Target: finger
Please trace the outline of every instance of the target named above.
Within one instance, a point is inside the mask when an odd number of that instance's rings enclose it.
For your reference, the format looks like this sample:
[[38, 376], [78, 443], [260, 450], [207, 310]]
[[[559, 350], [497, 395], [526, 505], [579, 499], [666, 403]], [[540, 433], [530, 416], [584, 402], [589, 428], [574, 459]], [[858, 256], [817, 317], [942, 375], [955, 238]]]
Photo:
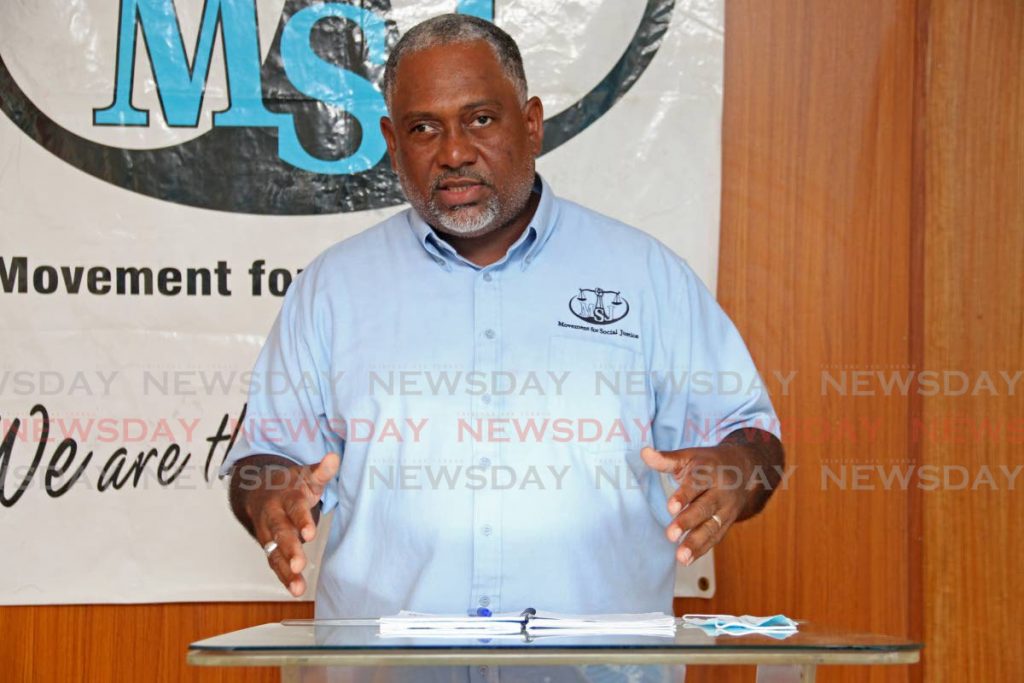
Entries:
[[254, 534], [257, 541], [261, 546], [266, 546], [266, 544], [273, 540], [273, 533], [268, 523], [270, 517], [267, 513], [266, 507], [258, 509], [260, 510], [252, 516]]
[[310, 508], [307, 504], [306, 496], [289, 496], [284, 504], [284, 510], [295, 527], [299, 532], [301, 541], [308, 542], [315, 538], [316, 524]]
[[[297, 532], [288, 519], [280, 504], [276, 500], [265, 507], [254, 521], [254, 528], [258, 542], [264, 546], [272, 540], [278, 545], [268, 556], [268, 561], [280, 580], [294, 596], [301, 595], [305, 590], [305, 583], [300, 573], [305, 565], [305, 556], [297, 539]], [[300, 560], [296, 561], [294, 555], [297, 546]]]
[[336, 475], [340, 466], [340, 458], [338, 454], [333, 452], [328, 454], [318, 463], [310, 467], [307, 476], [307, 483], [311, 488], [318, 487], [321, 491]]
[[305, 581], [301, 574], [292, 571], [290, 566], [279, 549], [275, 549], [267, 558], [269, 564], [281, 582], [289, 591], [293, 596], [298, 597], [302, 595], [305, 591]]
[[700, 464], [690, 464], [681, 474], [679, 480], [679, 486], [667, 500], [667, 507], [669, 512], [674, 515], [678, 514], [704, 493], [713, 488], [714, 481], [709, 470]]
[[671, 541], [678, 541], [684, 533], [693, 530], [717, 514], [720, 518], [724, 519], [720, 510], [722, 506], [717, 491], [708, 491], [694, 500], [673, 519], [666, 528], [666, 534]]
[[298, 530], [285, 511], [281, 503], [275, 501], [275, 503], [265, 506], [263, 516], [263, 524], [269, 532], [269, 538], [278, 543], [278, 551], [289, 564], [294, 573], [300, 572], [304, 569], [306, 562]]
[[657, 471], [678, 475], [689, 458], [689, 451], [695, 449], [685, 449], [677, 451], [659, 451], [650, 446], [646, 446], [641, 449], [640, 455], [642, 459], [648, 466]]
[[677, 560], [684, 565], [689, 565], [707, 552], [722, 540], [731, 524], [731, 518], [718, 514], [722, 521], [721, 526], [715, 519], [710, 517], [691, 529], [677, 550]]

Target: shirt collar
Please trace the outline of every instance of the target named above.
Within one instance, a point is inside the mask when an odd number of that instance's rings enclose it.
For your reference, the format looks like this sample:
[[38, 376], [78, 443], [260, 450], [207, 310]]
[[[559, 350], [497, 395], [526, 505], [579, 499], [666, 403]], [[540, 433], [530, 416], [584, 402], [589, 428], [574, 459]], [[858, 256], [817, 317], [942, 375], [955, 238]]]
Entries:
[[[533, 192], [540, 193], [540, 201], [528, 227], [509, 249], [506, 255], [494, 265], [518, 259], [523, 271], [534, 261], [555, 227], [557, 216], [556, 198], [547, 182], [537, 173], [534, 180]], [[434, 229], [412, 208], [408, 213], [410, 225], [418, 240], [433, 260], [448, 271], [452, 270], [452, 261], [461, 261], [475, 268], [480, 268], [458, 255], [449, 243], [440, 238]]]

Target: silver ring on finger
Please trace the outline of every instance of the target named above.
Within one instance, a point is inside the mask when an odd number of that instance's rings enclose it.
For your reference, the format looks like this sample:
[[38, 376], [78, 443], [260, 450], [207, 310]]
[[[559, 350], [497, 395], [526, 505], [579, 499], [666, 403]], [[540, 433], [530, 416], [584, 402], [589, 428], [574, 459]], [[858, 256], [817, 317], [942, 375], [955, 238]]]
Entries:
[[277, 541], [271, 540], [262, 546], [265, 553], [268, 558], [278, 547]]
[[718, 525], [720, 531], [724, 527], [724, 523], [722, 519], [716, 514], [712, 514], [710, 519], [714, 520]]

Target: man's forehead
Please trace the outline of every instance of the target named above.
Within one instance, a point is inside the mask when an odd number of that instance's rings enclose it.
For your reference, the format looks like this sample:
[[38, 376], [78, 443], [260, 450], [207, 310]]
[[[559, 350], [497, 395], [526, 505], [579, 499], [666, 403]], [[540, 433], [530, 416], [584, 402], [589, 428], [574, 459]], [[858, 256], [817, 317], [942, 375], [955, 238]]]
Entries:
[[515, 91], [515, 86], [505, 73], [492, 47], [483, 40], [475, 40], [430, 46], [405, 55], [397, 67], [393, 97], [396, 104], [401, 104], [403, 109], [418, 109], [431, 105], [449, 108], [462, 106], [475, 101], [492, 100], [497, 101]]

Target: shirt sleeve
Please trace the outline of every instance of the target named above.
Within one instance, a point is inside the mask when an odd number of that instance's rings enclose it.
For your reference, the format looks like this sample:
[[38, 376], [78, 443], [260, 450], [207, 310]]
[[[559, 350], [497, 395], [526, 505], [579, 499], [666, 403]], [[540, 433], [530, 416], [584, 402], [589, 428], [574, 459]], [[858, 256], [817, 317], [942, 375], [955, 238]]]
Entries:
[[758, 428], [781, 438], [779, 423], [766, 389], [744, 342], [735, 326], [688, 264], [677, 256], [670, 267], [668, 300], [663, 307], [669, 318], [662, 321], [663, 330], [660, 338], [664, 352], [661, 372], [654, 372], [655, 416], [653, 431], [654, 446], [662, 451], [718, 445], [729, 433], [742, 428]]
[[[334, 452], [342, 456], [344, 443], [340, 435], [332, 429], [331, 410], [329, 341], [321, 332], [330, 329], [329, 317], [319, 304], [313, 269], [308, 269], [299, 274], [288, 290], [279, 313], [257, 359], [250, 381], [245, 418], [237, 441], [228, 454], [219, 472], [220, 477], [228, 476], [239, 459], [254, 455], [276, 455], [303, 465], [319, 463], [327, 453]], [[327, 486], [322, 501], [324, 514], [337, 504], [336, 486]]]

